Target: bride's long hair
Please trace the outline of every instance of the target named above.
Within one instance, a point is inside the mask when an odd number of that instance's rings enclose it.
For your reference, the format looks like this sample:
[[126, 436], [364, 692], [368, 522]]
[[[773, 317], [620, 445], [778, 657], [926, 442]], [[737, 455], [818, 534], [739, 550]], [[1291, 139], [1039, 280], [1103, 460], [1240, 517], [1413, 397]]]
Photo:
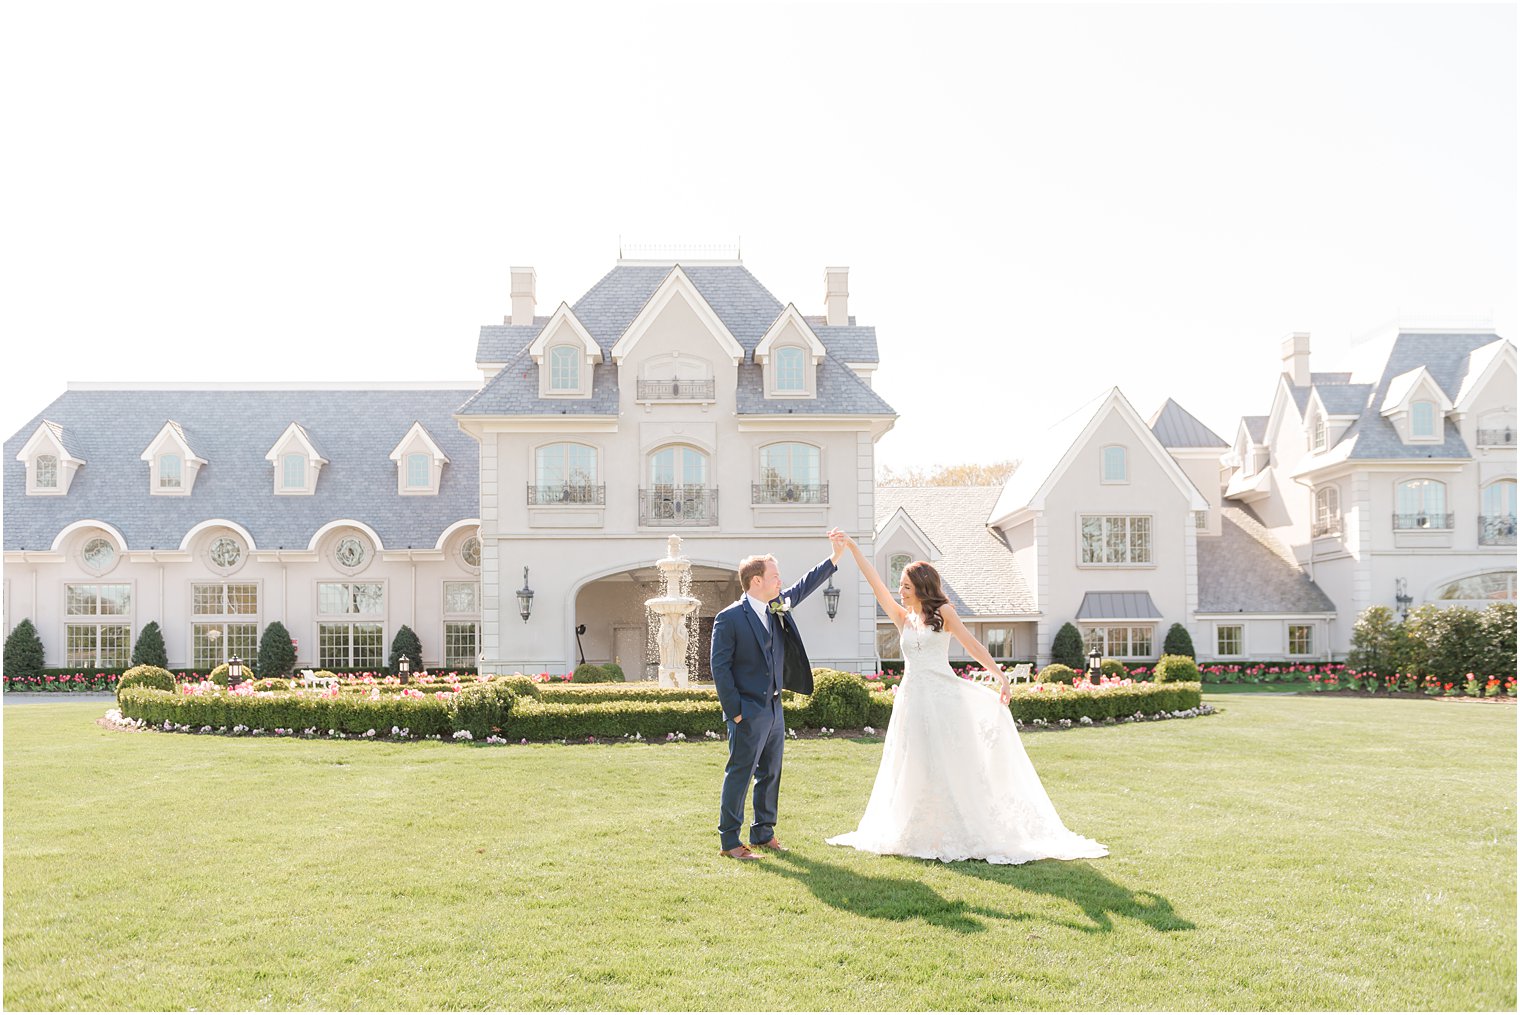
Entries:
[[926, 561], [916, 561], [906, 566], [903, 573], [909, 578], [919, 605], [919, 613], [924, 626], [937, 632], [943, 630], [943, 620], [939, 612], [940, 607], [947, 603], [948, 599], [943, 590], [941, 577], [935, 568]]

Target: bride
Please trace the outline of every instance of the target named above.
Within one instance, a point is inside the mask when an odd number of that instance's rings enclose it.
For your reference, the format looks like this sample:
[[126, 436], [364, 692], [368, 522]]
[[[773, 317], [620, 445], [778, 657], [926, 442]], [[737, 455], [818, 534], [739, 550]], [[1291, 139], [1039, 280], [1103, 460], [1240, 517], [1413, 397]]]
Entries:
[[[1106, 857], [1106, 847], [1071, 832], [1061, 822], [1024, 749], [1007, 706], [1012, 691], [1007, 676], [965, 626], [943, 592], [940, 577], [931, 565], [920, 560], [905, 567], [898, 591], [902, 601], [900, 606], [853, 539], [839, 532], [899, 634], [906, 670], [896, 696], [877, 777], [858, 830], [826, 840], [831, 844], [851, 846], [864, 851], [950, 861], [981, 859], [998, 864], [1019, 864], [1043, 858], [1070, 859]], [[952, 635], [976, 660], [1000, 678], [1000, 693], [954, 675], [948, 659]]]

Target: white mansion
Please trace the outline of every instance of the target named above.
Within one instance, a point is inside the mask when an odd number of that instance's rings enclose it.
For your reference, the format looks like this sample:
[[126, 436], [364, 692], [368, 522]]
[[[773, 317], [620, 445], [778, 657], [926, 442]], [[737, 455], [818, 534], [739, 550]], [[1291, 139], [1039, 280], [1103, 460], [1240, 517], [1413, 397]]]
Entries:
[[[998, 657], [1047, 661], [1056, 629], [1071, 620], [1108, 656], [1154, 659], [1172, 622], [1189, 628], [1201, 659], [1331, 658], [1345, 653], [1354, 616], [1366, 606], [1515, 599], [1515, 346], [1493, 334], [1399, 333], [1377, 377], [1309, 372], [1307, 336], [1289, 338], [1269, 415], [1245, 418], [1229, 444], [1171, 401], [1143, 420], [1117, 388], [1103, 394], [1037, 440], [1003, 488], [876, 488], [875, 444], [897, 417], [871, 384], [878, 360], [875, 330], [848, 315], [847, 269], [827, 268], [824, 313], [813, 316], [775, 298], [738, 260], [691, 262], [622, 261], [578, 300], [539, 315], [532, 269], [512, 269], [510, 317], [481, 329], [476, 358], [484, 383], [462, 388], [74, 384], [5, 443], [4, 630], [32, 618], [53, 667], [121, 667], [144, 624], [160, 623], [173, 667], [209, 668], [234, 654], [251, 660], [262, 628], [277, 619], [291, 631], [302, 666], [379, 668], [401, 624], [419, 633], [426, 666], [562, 672], [579, 660], [618, 661], [633, 678], [650, 655], [644, 600], [658, 593], [655, 563], [674, 531], [692, 562], [702, 669], [712, 615], [738, 595], [737, 562], [751, 552], [773, 552], [790, 579], [830, 552], [823, 532], [836, 525], [855, 535], [888, 573], [919, 557], [939, 565], [963, 614]], [[798, 607], [814, 665], [870, 670], [897, 649], [863, 581], [847, 566], [833, 595], [816, 595]]]

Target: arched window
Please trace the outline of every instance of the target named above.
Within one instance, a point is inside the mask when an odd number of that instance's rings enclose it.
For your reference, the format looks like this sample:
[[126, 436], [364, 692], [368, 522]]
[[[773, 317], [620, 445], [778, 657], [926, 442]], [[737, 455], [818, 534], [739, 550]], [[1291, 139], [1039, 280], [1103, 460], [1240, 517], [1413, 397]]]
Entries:
[[431, 487], [431, 456], [426, 453], [413, 452], [406, 455], [406, 484], [409, 489], [427, 489]]
[[1467, 577], [1449, 583], [1441, 588], [1435, 598], [1441, 600], [1481, 600], [1514, 602], [1516, 598], [1516, 571], [1498, 571]]
[[300, 490], [305, 488], [307, 460], [305, 454], [295, 453], [287, 453], [281, 457], [282, 471], [282, 488], [288, 490]]
[[893, 554], [889, 560], [889, 589], [895, 590], [900, 582], [904, 570], [913, 561], [910, 554]]
[[563, 345], [550, 348], [550, 389], [554, 391], [574, 391], [580, 389], [579, 370], [581, 351], [574, 346]]
[[707, 479], [707, 455], [693, 447], [677, 445], [663, 448], [655, 452], [650, 459], [650, 481], [652, 487], [705, 487]]
[[1104, 448], [1102, 452], [1102, 481], [1106, 483], [1123, 483], [1128, 482], [1127, 458], [1127, 449], [1121, 446], [1110, 446]]
[[1330, 486], [1315, 491], [1315, 507], [1312, 533], [1315, 537], [1338, 534], [1341, 530], [1341, 511], [1338, 487]]
[[827, 503], [827, 485], [821, 482], [819, 449], [811, 445], [796, 443], [771, 444], [760, 449], [760, 483], [756, 485], [755, 496], [756, 503]]
[[38, 455], [35, 460], [35, 486], [39, 489], [56, 489], [58, 485], [58, 460], [56, 456], [50, 455]]
[[1516, 545], [1516, 480], [1504, 479], [1490, 483], [1482, 489], [1482, 514], [1480, 520], [1480, 543], [1484, 545]]
[[1429, 401], [1415, 401], [1411, 410], [1411, 433], [1414, 438], [1428, 438], [1436, 436], [1435, 421], [1435, 404]]
[[177, 490], [182, 487], [182, 462], [179, 455], [170, 453], [159, 456], [158, 485], [160, 489]]
[[1451, 517], [1446, 512], [1445, 483], [1429, 479], [1416, 479], [1400, 483], [1396, 490], [1396, 510], [1394, 528], [1399, 529], [1450, 529]]
[[683, 522], [691, 524], [712, 524], [716, 522], [717, 505], [715, 492], [708, 489], [708, 456], [696, 448], [683, 445], [674, 445], [659, 449], [649, 457], [649, 486], [644, 495], [645, 499], [641, 519], [642, 523], [657, 523], [662, 521]]
[[568, 503], [591, 504], [601, 502], [601, 489], [598, 483], [598, 454], [596, 449], [586, 445], [571, 443], [558, 443], [539, 448], [536, 453], [536, 485], [529, 503]]
[[805, 392], [807, 388], [805, 370], [805, 355], [802, 349], [794, 347], [784, 347], [776, 350], [774, 355], [775, 363], [775, 390], [779, 392]]

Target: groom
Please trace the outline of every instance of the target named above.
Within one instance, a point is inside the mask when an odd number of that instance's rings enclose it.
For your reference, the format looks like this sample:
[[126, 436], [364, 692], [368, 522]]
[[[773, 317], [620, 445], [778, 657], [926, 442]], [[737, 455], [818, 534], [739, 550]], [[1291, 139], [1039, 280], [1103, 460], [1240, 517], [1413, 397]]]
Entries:
[[750, 556], [740, 563], [739, 578], [746, 595], [715, 617], [711, 648], [711, 670], [728, 728], [729, 757], [723, 782], [719, 831], [722, 855], [741, 860], [758, 860], [758, 854], [740, 842], [746, 788], [754, 781], [753, 807], [750, 846], [781, 852], [786, 849], [774, 836], [785, 732], [780, 693], [784, 686], [807, 694], [812, 691], [811, 669], [790, 611], [837, 570], [837, 562], [846, 547], [836, 528], [829, 533], [834, 553], [783, 593], [778, 565], [772, 555]]

